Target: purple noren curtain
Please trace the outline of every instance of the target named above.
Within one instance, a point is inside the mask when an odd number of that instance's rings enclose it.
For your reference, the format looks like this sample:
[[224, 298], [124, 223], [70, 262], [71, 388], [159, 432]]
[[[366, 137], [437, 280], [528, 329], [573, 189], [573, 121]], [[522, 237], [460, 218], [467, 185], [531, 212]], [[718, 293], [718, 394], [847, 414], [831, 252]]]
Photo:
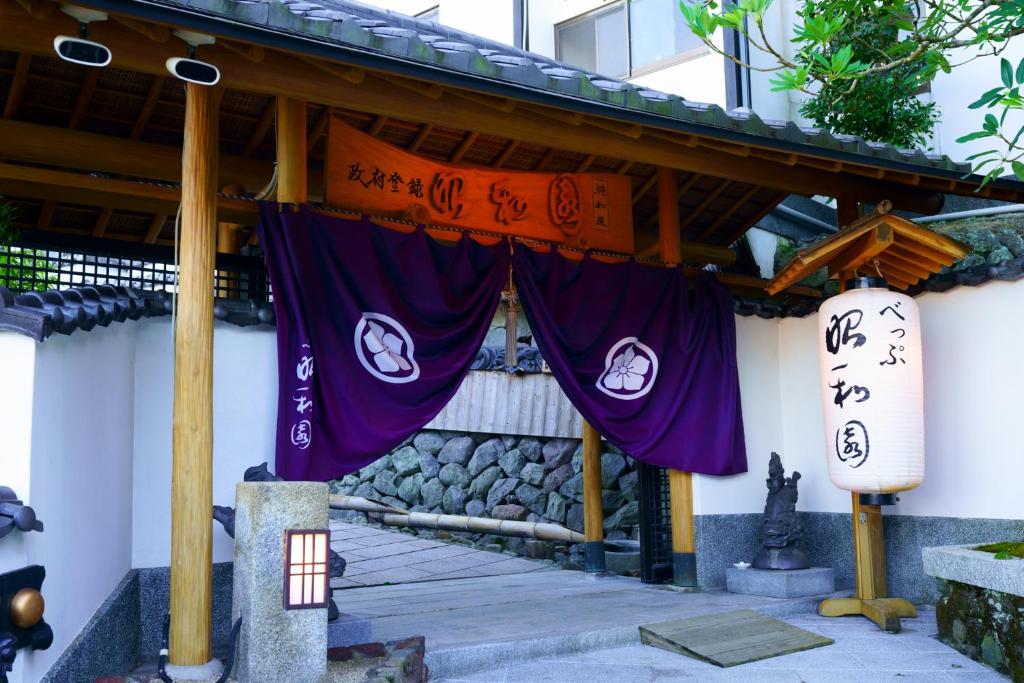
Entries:
[[279, 379], [276, 473], [288, 480], [327, 480], [348, 474], [376, 460], [432, 419], [454, 395], [485, 337], [507, 279], [509, 256], [507, 243], [484, 247], [464, 235], [455, 246], [442, 246], [419, 229], [407, 234], [378, 227], [367, 221], [326, 217], [301, 206], [298, 211], [263, 203], [259, 231], [271, 278], [277, 324]]
[[545, 253], [517, 247], [513, 256], [513, 277], [539, 347], [561, 387], [584, 418], [616, 446], [637, 459], [658, 466], [715, 475], [736, 474], [747, 470], [736, 361], [735, 323], [731, 297], [711, 274], [701, 274], [691, 286], [681, 268], [649, 267], [635, 263], [600, 263], [587, 255], [579, 262], [571, 261], [554, 251]]

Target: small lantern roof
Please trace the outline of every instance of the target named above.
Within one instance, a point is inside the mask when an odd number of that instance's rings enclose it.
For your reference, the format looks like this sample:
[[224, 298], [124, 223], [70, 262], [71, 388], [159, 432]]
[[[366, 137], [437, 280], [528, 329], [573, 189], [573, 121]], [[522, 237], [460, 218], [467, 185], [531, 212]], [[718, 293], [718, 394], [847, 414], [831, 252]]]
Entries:
[[769, 295], [774, 295], [792, 286], [822, 268], [827, 267], [829, 278], [845, 277], [859, 271], [868, 275], [879, 275], [896, 288], [904, 290], [966, 256], [970, 249], [962, 243], [929, 230], [909, 220], [890, 213], [891, 202], [881, 202], [873, 213], [864, 216], [830, 236], [799, 251], [791, 261], [775, 275], [766, 288]]

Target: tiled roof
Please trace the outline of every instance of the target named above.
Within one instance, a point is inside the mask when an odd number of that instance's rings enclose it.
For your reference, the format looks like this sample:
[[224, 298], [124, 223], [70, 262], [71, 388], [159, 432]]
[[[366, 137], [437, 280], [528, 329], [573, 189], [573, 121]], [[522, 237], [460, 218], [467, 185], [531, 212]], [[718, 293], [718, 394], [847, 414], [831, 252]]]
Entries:
[[[172, 296], [166, 292], [143, 291], [107, 285], [97, 285], [50, 291], [16, 294], [0, 286], [0, 330], [12, 331], [42, 341], [54, 334], [68, 335], [78, 330], [89, 331], [97, 326], [106, 327], [113, 323], [170, 315], [172, 308]], [[273, 305], [264, 302], [218, 299], [214, 308], [215, 318], [239, 326], [274, 323]]]
[[[567, 102], [599, 104], [650, 116], [651, 125], [658, 125], [667, 119], [712, 136], [728, 132], [897, 163], [961, 173], [970, 172], [970, 166], [952, 161], [948, 156], [903, 149], [849, 135], [832, 134], [823, 129], [799, 126], [793, 122], [765, 119], [746, 109], [724, 110], [717, 105], [698, 102], [594, 73], [501, 43], [432, 22], [346, 0], [153, 0], [131, 3], [146, 7], [160, 6], [229, 25], [271, 30], [273, 34], [396, 59], [406, 64], [418, 65], [453, 75], [500, 82], [515, 87], [564, 97]], [[132, 10], [119, 2], [118, 11]]]

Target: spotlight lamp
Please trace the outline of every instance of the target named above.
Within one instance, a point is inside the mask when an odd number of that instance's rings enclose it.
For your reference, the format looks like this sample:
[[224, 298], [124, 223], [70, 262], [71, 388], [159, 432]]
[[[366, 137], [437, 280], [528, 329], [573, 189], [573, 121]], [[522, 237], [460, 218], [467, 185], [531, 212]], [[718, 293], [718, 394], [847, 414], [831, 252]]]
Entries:
[[182, 30], [175, 30], [174, 34], [188, 44], [188, 57], [171, 57], [166, 62], [166, 68], [174, 76], [184, 81], [201, 85], [212, 86], [220, 80], [220, 72], [216, 66], [196, 59], [196, 50], [199, 45], [209, 45], [215, 43], [215, 37], [204, 34]]
[[98, 42], [89, 40], [89, 23], [95, 21], [102, 21], [107, 19], [107, 13], [66, 4], [61, 6], [61, 10], [76, 19], [79, 23], [79, 36], [57, 35], [53, 43], [56, 53], [62, 60], [82, 65], [94, 67], [104, 67], [110, 64], [112, 56], [110, 49]]

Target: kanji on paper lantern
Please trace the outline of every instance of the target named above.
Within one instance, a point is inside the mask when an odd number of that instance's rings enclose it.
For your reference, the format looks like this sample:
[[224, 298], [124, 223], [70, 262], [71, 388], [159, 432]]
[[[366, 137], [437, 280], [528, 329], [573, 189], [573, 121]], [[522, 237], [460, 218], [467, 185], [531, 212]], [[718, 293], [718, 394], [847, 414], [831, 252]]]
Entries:
[[892, 493], [917, 487], [924, 479], [923, 372], [919, 312], [915, 301], [909, 296], [887, 290], [884, 280], [876, 278], [858, 278], [851, 281], [846, 292], [825, 301], [819, 310], [819, 349], [827, 460], [830, 479], [839, 488], [860, 493]]

